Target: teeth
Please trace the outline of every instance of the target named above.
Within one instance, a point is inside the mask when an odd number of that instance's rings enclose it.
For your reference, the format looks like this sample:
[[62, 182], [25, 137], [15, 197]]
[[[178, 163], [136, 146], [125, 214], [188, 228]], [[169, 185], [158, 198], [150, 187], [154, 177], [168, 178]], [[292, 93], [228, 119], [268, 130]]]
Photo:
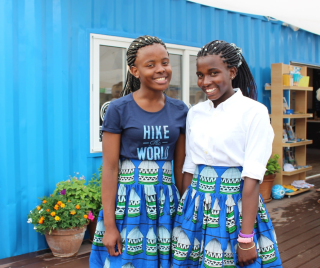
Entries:
[[163, 78], [158, 78], [154, 80], [161, 81], [165, 80], [165, 77], [161, 77]]
[[206, 92], [210, 93], [215, 91], [217, 89], [215, 88], [211, 89], [207, 89]]

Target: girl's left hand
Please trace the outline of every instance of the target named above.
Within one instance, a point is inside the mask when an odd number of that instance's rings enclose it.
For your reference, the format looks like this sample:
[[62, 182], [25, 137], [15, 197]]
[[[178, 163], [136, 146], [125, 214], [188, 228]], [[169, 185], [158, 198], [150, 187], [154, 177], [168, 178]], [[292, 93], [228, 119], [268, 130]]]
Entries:
[[[252, 248], [251, 247], [254, 245], [254, 242], [250, 242], [252, 243], [239, 243], [237, 250], [238, 261], [237, 265], [241, 266], [239, 267], [247, 266], [254, 263], [256, 261], [257, 257], [257, 253], [256, 246], [255, 246]], [[242, 250], [244, 249], [248, 249], [246, 248], [250, 248], [252, 249], [247, 250]], [[239, 244], [240, 246], [242, 249], [239, 248]]]

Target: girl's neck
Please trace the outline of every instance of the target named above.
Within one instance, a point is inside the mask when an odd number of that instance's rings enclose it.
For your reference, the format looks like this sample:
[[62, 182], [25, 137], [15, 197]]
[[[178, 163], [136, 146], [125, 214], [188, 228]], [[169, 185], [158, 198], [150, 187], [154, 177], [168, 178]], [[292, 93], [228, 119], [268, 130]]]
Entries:
[[144, 110], [150, 112], [157, 112], [161, 110], [164, 107], [165, 103], [165, 97], [162, 91], [154, 90], [145, 90], [141, 88], [133, 93], [133, 97], [136, 103]]
[[146, 99], [150, 101], [155, 101], [164, 100], [164, 96], [163, 91], [147, 89], [145, 88], [141, 85], [140, 89], [133, 93], [136, 98]]
[[216, 100], [212, 100], [213, 104], [215, 108], [220, 104], [222, 103], [231, 97], [235, 92], [233, 88], [230, 89], [223, 94], [220, 98]]

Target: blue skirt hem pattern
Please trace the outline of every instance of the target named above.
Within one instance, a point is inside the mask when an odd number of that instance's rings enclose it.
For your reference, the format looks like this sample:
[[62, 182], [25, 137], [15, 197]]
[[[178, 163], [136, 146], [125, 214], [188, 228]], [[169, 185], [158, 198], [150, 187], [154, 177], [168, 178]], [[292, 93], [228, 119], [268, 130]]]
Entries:
[[[237, 266], [237, 239], [242, 223], [242, 195], [243, 181], [241, 178], [242, 167], [222, 167], [198, 165], [193, 176], [192, 183], [183, 195], [179, 203], [172, 234], [172, 249], [173, 257], [172, 261], [173, 267], [204, 268], [218, 267], [233, 268], [241, 266]], [[254, 228], [255, 235], [254, 239], [257, 249], [258, 259], [252, 264], [246, 267], [254, 268], [261, 267], [265, 268], [278, 267], [282, 267], [277, 245], [276, 236], [271, 220], [265, 207], [263, 199], [259, 195], [259, 206]]]
[[180, 198], [177, 189], [172, 181], [172, 165], [171, 161], [142, 161], [131, 159], [124, 159], [121, 163], [119, 171], [117, 197], [115, 214], [116, 224], [121, 236], [123, 247], [123, 254], [116, 257], [110, 257], [106, 249], [102, 243], [102, 239], [105, 231], [103, 220], [103, 211], [101, 210], [99, 216], [91, 253], [89, 262], [91, 268], [137, 268], [145, 266], [149, 268], [169, 268], [171, 263], [171, 253], [170, 249], [173, 224]]

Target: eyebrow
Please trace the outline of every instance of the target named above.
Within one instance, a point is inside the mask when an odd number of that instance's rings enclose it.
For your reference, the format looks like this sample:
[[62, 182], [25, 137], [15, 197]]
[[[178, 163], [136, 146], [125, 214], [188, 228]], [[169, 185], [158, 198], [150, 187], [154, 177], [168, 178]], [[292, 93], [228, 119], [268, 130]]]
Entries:
[[[155, 60], [154, 60], [149, 60], [144, 63], [155, 62]], [[163, 58], [160, 60], [169, 60], [169, 58], [167, 57]]]
[[[207, 70], [209, 71], [208, 72], [216, 70], [221, 70], [218, 68], [211, 68]], [[202, 74], [202, 72], [197, 71], [196, 74]]]
[[212, 68], [208, 69], [208, 71], [219, 70], [221, 69], [217, 68], [213, 67], [215, 68]]

